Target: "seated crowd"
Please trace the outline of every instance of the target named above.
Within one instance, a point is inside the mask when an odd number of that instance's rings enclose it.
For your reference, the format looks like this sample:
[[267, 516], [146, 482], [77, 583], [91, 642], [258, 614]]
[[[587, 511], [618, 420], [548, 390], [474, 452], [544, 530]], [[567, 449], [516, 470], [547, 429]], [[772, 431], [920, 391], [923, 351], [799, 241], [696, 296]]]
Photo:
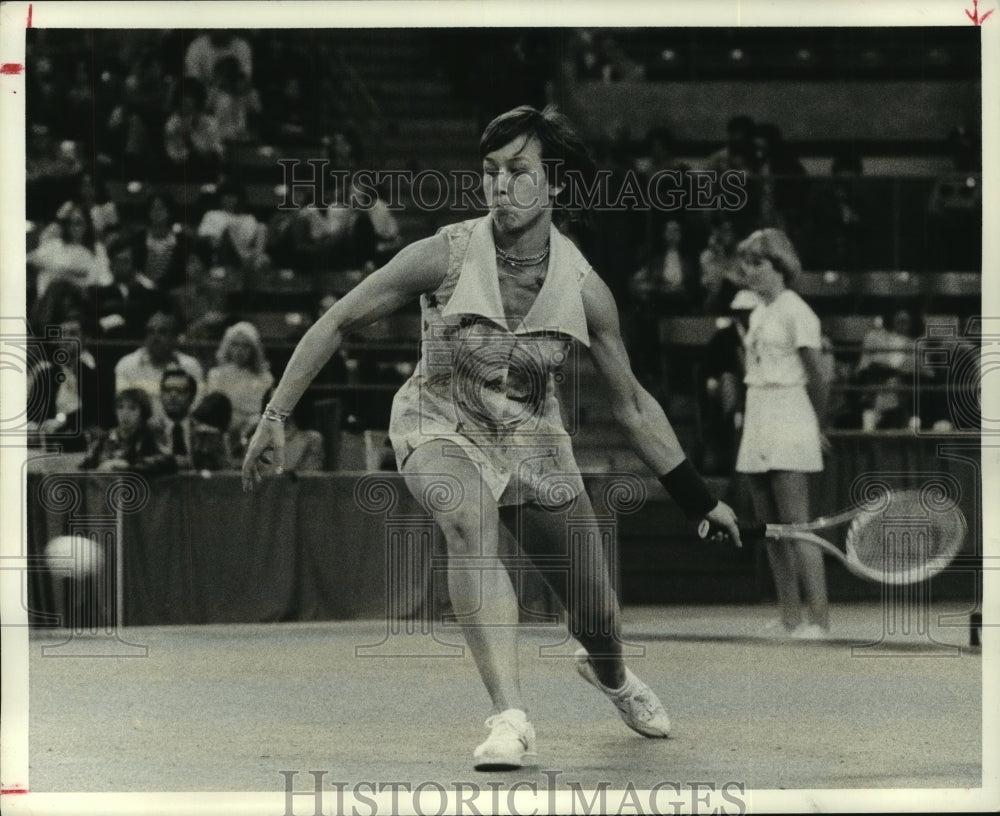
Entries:
[[[60, 50], [56, 35], [40, 34], [31, 44], [28, 177], [28, 315], [46, 356], [29, 373], [31, 432], [87, 452], [88, 467], [152, 458], [154, 472], [165, 470], [151, 444], [181, 469], [211, 470], [237, 466], [274, 378], [269, 351], [249, 313], [234, 302], [233, 293], [253, 293], [258, 282], [286, 275], [306, 281], [314, 317], [339, 294], [324, 288], [324, 273], [349, 272], [358, 280], [393, 256], [405, 242], [393, 213], [381, 202], [362, 207], [349, 172], [360, 168], [360, 145], [346, 119], [310, 117], [309, 93], [316, 90], [315, 61], [279, 39], [253, 41], [232, 32], [202, 33], [178, 50], [175, 32], [149, 32], [104, 53], [105, 69], [87, 98], [92, 65]], [[748, 171], [747, 205], [735, 210], [599, 214], [589, 236], [577, 236], [629, 316], [627, 340], [639, 374], [655, 373], [661, 351], [657, 332], [662, 317], [701, 315], [732, 321], [745, 286], [734, 248], [754, 228], [778, 226], [802, 243], [804, 255], [827, 268], [858, 269], [871, 235], [852, 181], [861, 173], [857, 156], [835, 156], [829, 184], [808, 188], [798, 182], [806, 173], [777, 126], [740, 115], [730, 119], [726, 142], [701, 162], [706, 169]], [[251, 207], [233, 153], [236, 146], [260, 144], [264, 138], [281, 145], [321, 144], [333, 166], [349, 173], [324, 206], [308, 200], [309, 187], [297, 186], [291, 192], [297, 207], [278, 209], [283, 190], [265, 207]], [[654, 127], [637, 152], [606, 144], [594, 145], [599, 167], [649, 178], [661, 169], [685, 174], [692, 169], [677, 159], [671, 131]], [[891, 320], [896, 332], [871, 338], [857, 367], [842, 371], [844, 383], [900, 390], [908, 374], [886, 370], [879, 346], [906, 332]], [[843, 407], [846, 426], [905, 427], [913, 414], [884, 393]], [[308, 411], [300, 411], [288, 430], [301, 468], [322, 467], [322, 443], [309, 428]], [[67, 119], [57, 110], [60, 91], [98, 115], [99, 127], [86, 136], [65, 129]], [[130, 181], [131, 199], [114, 201], [101, 175]], [[730, 430], [738, 399], [730, 387], [707, 389], [722, 394]], [[194, 183], [198, 198], [177, 201], [170, 191]], [[283, 71], [254, 73], [257, 57]], [[99, 157], [86, 172], [81, 155]], [[265, 115], [281, 99], [281, 117]], [[171, 56], [184, 52], [183, 64], [171, 66]]]

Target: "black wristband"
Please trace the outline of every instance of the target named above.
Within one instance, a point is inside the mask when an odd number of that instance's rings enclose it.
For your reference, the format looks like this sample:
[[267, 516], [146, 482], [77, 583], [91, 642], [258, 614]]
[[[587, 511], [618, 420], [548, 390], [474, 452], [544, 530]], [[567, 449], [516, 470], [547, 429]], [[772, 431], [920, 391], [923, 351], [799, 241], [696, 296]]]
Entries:
[[659, 478], [660, 482], [689, 519], [698, 519], [703, 517], [717, 505], [717, 499], [712, 496], [706, 484], [686, 458], [677, 466]]

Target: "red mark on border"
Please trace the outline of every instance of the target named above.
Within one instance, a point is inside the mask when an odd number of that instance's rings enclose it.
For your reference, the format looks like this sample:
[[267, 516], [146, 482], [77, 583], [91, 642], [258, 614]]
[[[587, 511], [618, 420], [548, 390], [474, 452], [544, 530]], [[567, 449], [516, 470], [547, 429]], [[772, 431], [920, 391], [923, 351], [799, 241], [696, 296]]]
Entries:
[[31, 29], [32, 25], [33, 5], [29, 4], [27, 15], [26, 27]]
[[18, 75], [22, 73], [23, 69], [23, 65], [18, 63], [3, 63], [0, 67], [0, 74], [7, 75]]
[[12, 787], [10, 788], [3, 788], [0, 792], [5, 795], [12, 794], [26, 794], [29, 792], [27, 788], [21, 787]]
[[992, 9], [988, 11], [981, 17], [979, 16], [978, 7], [978, 0], [973, 0], [973, 12], [970, 13], [969, 9], [964, 9], [966, 16], [977, 26], [981, 26], [992, 14], [994, 10]]

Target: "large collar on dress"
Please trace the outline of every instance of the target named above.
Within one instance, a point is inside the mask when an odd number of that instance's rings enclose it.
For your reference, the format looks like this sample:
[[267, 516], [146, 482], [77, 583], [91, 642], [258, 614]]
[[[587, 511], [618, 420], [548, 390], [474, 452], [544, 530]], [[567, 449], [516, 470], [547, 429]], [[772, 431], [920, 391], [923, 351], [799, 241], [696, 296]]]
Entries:
[[[580, 273], [589, 267], [577, 248], [554, 227], [550, 226], [550, 250], [548, 272], [534, 303], [514, 334], [551, 331], [557, 331], [573, 337], [589, 347], [589, 335], [580, 289]], [[466, 251], [455, 289], [442, 314], [446, 316], [458, 314], [476, 314], [506, 327], [498, 280], [496, 256], [490, 216], [485, 216], [474, 226]]]

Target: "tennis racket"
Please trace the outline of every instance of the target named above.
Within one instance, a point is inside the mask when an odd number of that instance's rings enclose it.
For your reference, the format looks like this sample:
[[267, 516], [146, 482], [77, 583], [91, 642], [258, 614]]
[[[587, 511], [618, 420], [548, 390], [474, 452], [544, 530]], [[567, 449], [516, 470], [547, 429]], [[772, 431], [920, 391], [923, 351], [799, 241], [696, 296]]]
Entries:
[[[967, 532], [966, 519], [956, 503], [939, 489], [881, 491], [863, 505], [831, 517], [821, 517], [811, 522], [794, 524], [758, 524], [739, 526], [743, 542], [771, 539], [796, 540], [817, 546], [842, 561], [851, 572], [865, 579], [886, 584], [907, 584], [923, 581], [945, 569], [961, 549]], [[844, 543], [842, 547], [817, 533], [847, 524], [846, 532], [836, 538]], [[721, 530], [705, 519], [699, 524], [698, 535], [704, 539]]]

